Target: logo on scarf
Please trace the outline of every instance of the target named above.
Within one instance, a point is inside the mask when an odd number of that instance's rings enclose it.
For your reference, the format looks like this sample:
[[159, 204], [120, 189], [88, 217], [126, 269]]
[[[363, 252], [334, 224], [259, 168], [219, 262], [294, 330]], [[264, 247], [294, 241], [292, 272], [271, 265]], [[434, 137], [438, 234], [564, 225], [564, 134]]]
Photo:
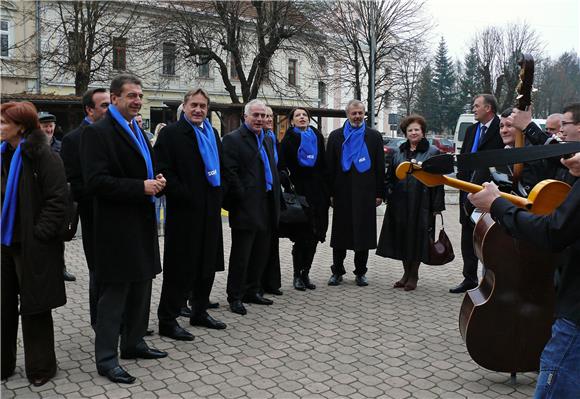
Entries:
[[363, 157], [359, 159], [358, 162], [361, 163], [366, 161], [366, 157]]

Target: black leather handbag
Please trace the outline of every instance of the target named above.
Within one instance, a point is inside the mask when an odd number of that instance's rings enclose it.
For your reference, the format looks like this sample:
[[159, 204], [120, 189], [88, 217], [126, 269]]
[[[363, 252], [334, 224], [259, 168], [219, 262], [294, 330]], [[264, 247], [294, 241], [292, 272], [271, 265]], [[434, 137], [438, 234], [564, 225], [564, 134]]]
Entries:
[[444, 229], [444, 225], [443, 218], [442, 214], [438, 214], [441, 216], [441, 227], [437, 241], [434, 241], [433, 238], [429, 237], [429, 258], [428, 262], [423, 262], [429, 265], [443, 265], [448, 263], [452, 261], [455, 257], [453, 249], [451, 242]]
[[309, 206], [305, 196], [299, 195], [296, 192], [295, 188], [290, 179], [288, 171], [287, 178], [290, 190], [282, 193], [283, 201], [280, 217], [280, 223], [291, 224], [308, 223], [308, 217], [306, 212]]

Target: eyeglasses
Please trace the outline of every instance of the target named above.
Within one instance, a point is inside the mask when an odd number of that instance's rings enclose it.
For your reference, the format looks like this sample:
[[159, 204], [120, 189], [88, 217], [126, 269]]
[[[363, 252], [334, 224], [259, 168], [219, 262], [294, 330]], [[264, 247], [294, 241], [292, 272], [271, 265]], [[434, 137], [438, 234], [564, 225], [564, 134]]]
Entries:
[[579, 123], [580, 122], [566, 121], [561, 121], [562, 128], [563, 127], [567, 125], [571, 125], [569, 124], [575, 125]]

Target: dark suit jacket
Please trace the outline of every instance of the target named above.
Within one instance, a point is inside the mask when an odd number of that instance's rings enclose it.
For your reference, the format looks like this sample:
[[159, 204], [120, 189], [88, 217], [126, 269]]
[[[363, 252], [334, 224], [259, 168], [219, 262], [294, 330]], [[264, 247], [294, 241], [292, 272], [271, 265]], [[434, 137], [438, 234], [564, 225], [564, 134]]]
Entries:
[[[147, 178], [146, 164], [138, 148], [127, 134], [108, 112], [106, 116], [96, 123], [86, 127], [81, 136], [80, 144], [81, 166], [88, 195], [94, 195], [94, 240], [96, 277], [98, 282], [132, 282], [150, 280], [161, 271], [157, 233], [155, 207], [150, 196], [144, 195], [144, 182]], [[145, 139], [150, 152], [155, 168], [155, 158], [149, 141]]]
[[264, 137], [264, 144], [268, 157], [273, 178], [272, 196], [268, 196], [265, 189], [265, 178], [264, 167], [258, 149], [258, 144], [255, 134], [242, 125], [237, 129], [223, 137], [223, 169], [222, 176], [227, 186], [227, 196], [226, 201], [229, 212], [230, 228], [257, 231], [262, 231], [267, 229], [268, 212], [272, 212], [271, 218], [275, 224], [271, 227], [277, 227], [280, 213], [280, 187], [279, 178], [273, 152], [273, 143], [269, 137]]
[[[192, 281], [195, 270], [200, 270], [203, 275], [209, 276], [224, 269], [223, 242], [221, 212], [222, 186], [212, 187], [206, 179], [205, 166], [199, 148], [196, 134], [190, 124], [183, 119], [166, 127], [160, 132], [154, 148], [158, 163], [158, 172], [165, 176], [167, 183], [164, 193], [167, 201], [167, 214], [165, 232], [164, 261], [164, 279], [172, 279]], [[222, 159], [222, 145], [218, 134], [214, 131], [220, 159]], [[222, 164], [219, 171], [223, 170]], [[223, 183], [223, 171], [221, 177]]]
[[[485, 134], [480, 139], [477, 152], [494, 149], [500, 149], [504, 147], [503, 142], [499, 133], [499, 117], [495, 116]], [[458, 169], [457, 178], [462, 180], [471, 182], [477, 184], [481, 184], [486, 181], [486, 176], [489, 176], [489, 171], [485, 168], [479, 171], [464, 169]], [[474, 143], [478, 122], [468, 127], [461, 151], [461, 153], [469, 153]], [[468, 223], [470, 214], [473, 209], [471, 205], [466, 199], [466, 194], [461, 192], [460, 199], [460, 223]]]

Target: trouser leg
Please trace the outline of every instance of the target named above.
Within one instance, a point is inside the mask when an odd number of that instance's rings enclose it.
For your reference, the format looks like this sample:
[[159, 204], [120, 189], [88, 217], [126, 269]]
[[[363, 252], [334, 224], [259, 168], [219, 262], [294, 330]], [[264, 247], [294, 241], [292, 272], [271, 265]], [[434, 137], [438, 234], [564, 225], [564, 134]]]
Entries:
[[354, 259], [355, 269], [354, 274], [358, 276], [365, 275], [367, 272], [367, 263], [369, 254], [369, 250], [361, 250], [359, 251], [355, 251]]
[[44, 312], [30, 315], [21, 315], [26, 374], [29, 380], [48, 377], [49, 379], [56, 374], [57, 365], [54, 344], [54, 336], [53, 321], [51, 311], [49, 310]]
[[341, 276], [345, 274], [346, 274], [346, 272], [344, 266], [344, 261], [346, 257], [346, 249], [334, 248], [333, 249], [333, 264], [331, 268], [333, 274], [335, 274]]
[[188, 286], [184, 281], [173, 278], [164, 278], [162, 282], [162, 288], [157, 313], [160, 325], [177, 325], [177, 318], [180, 314], [181, 307], [185, 306], [186, 301], [185, 294], [188, 290]]
[[318, 242], [315, 238], [311, 238], [305, 242], [304, 249], [305, 249], [303, 259], [303, 273], [308, 274], [311, 268], [315, 255]]
[[126, 306], [127, 299], [130, 288], [130, 283], [110, 283], [108, 282], [99, 284], [99, 298], [97, 308], [97, 321], [95, 333], [95, 353], [97, 369], [100, 371], [105, 371], [118, 366], [118, 348], [119, 336]]
[[206, 314], [209, 302], [209, 298], [214, 281], [215, 277], [215, 273], [211, 273], [207, 276], [203, 276], [201, 272], [199, 275], [196, 275], [193, 283], [193, 287], [191, 295], [192, 316], [190, 317], [193, 318], [200, 317]]
[[18, 300], [19, 286], [16, 271], [16, 264], [12, 251], [2, 246], [1, 257], [1, 331], [0, 339], [1, 347], [1, 378], [6, 379], [14, 373], [16, 362], [18, 325], [19, 323]]
[[251, 260], [249, 264], [246, 279], [246, 290], [245, 288], [246, 295], [253, 295], [261, 292], [261, 284], [263, 272], [269, 257], [270, 252], [272, 231], [268, 229], [269, 230], [256, 232], [255, 238], [252, 244], [252, 248], [250, 258]]
[[152, 287], [152, 279], [144, 281], [130, 283], [123, 318], [123, 331], [120, 344], [122, 352], [133, 352], [146, 346], [143, 339], [147, 330], [149, 318], [151, 293]]
[[279, 253], [279, 239], [277, 234], [273, 234], [271, 239], [271, 243], [270, 252], [266, 266], [263, 274], [262, 283], [263, 288], [269, 290], [280, 289], [281, 285], [281, 275]]
[[228, 275], [227, 282], [227, 292], [228, 302], [232, 302], [238, 300], [242, 300], [245, 293], [246, 275], [252, 249], [252, 245], [255, 238], [256, 232], [247, 230], [231, 229], [232, 243], [230, 254]]
[[477, 273], [478, 263], [478, 259], [474, 252], [473, 243], [473, 226], [468, 223], [463, 223], [461, 231], [461, 249], [463, 261], [463, 275], [465, 279], [474, 283], [477, 284], [478, 280]]
[[91, 325], [94, 331], [97, 321], [97, 308], [99, 295], [98, 290], [98, 284], [96, 280], [96, 274], [93, 270], [89, 270], [89, 299], [90, 321]]

